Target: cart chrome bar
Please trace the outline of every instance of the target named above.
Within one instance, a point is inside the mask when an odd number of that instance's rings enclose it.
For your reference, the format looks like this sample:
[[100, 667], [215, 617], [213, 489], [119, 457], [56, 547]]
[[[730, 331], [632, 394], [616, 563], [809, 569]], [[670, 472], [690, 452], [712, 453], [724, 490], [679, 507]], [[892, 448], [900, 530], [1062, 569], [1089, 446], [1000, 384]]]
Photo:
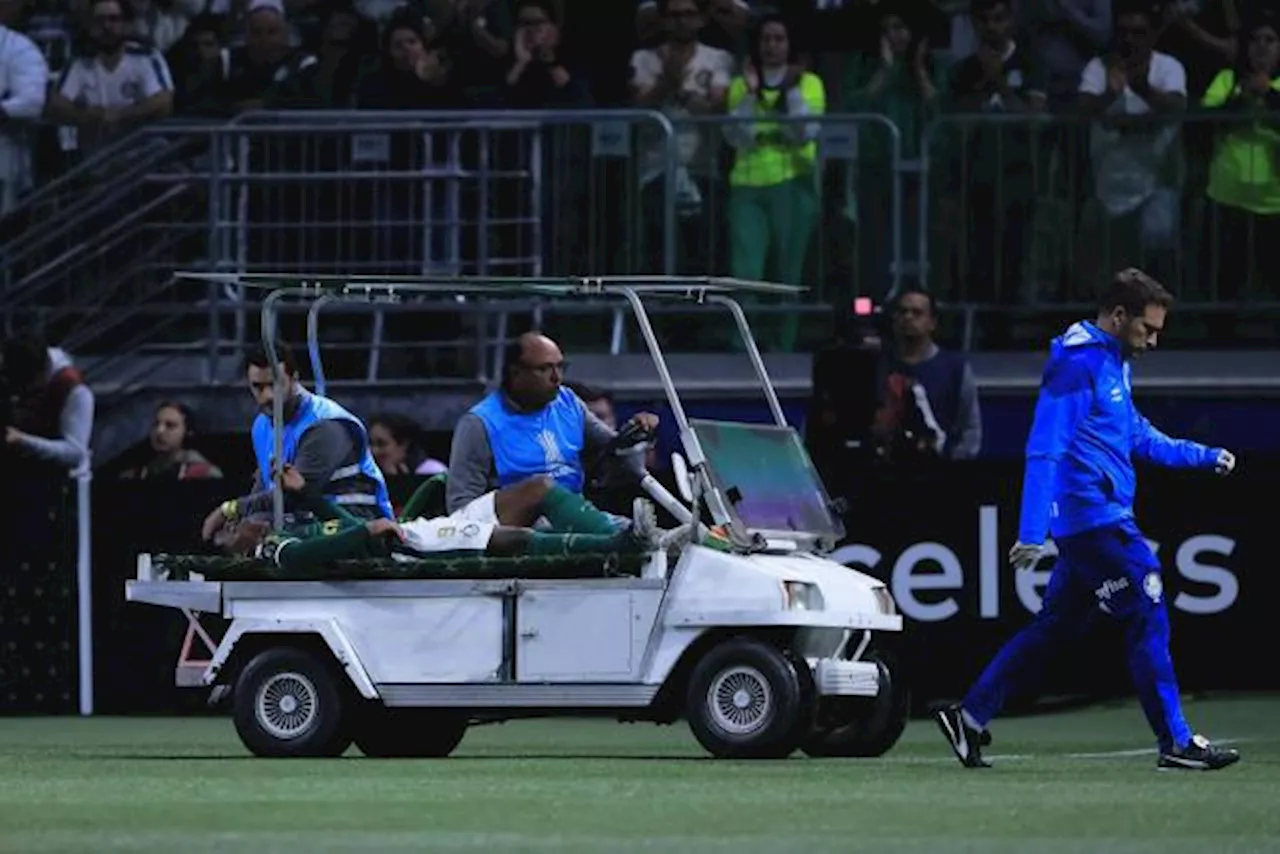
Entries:
[[[734, 319], [777, 426], [787, 427], [785, 416], [745, 314], [734, 294], [793, 296], [804, 292], [804, 287], [723, 277], [615, 276], [543, 278], [512, 277], [325, 275], [207, 272], [191, 271], [175, 274], [181, 279], [215, 282], [269, 291], [262, 304], [261, 331], [264, 349], [272, 361], [274, 445], [275, 460], [283, 457], [283, 377], [279, 366], [278, 335], [279, 302], [290, 297], [314, 300], [308, 311], [307, 349], [318, 394], [325, 394], [325, 375], [319, 345], [319, 314], [322, 308], [336, 302], [402, 302], [407, 295], [510, 297], [534, 294], [552, 298], [621, 297], [629, 303], [649, 350], [677, 424], [694, 483], [693, 515], [688, 524], [698, 531], [700, 498], [706, 500], [715, 524], [722, 526], [736, 546], [750, 549], [759, 543], [735, 526], [724, 498], [712, 485], [700, 443], [691, 426], [645, 307], [645, 298], [691, 301], [725, 306]], [[278, 527], [284, 524], [284, 501], [281, 468], [273, 468], [273, 522]], [[423, 301], [424, 310], [429, 310], [433, 302]]]

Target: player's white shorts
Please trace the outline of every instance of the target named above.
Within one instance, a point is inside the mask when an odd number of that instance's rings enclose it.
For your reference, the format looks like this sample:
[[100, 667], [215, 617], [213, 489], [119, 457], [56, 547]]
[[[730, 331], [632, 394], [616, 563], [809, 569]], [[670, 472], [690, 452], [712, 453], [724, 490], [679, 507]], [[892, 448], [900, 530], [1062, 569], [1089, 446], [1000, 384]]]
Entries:
[[431, 519], [419, 518], [401, 523], [405, 538], [404, 548], [421, 553], [430, 553], [464, 551], [484, 552], [498, 524], [496, 515], [494, 493], [490, 492], [475, 499], [452, 514]]

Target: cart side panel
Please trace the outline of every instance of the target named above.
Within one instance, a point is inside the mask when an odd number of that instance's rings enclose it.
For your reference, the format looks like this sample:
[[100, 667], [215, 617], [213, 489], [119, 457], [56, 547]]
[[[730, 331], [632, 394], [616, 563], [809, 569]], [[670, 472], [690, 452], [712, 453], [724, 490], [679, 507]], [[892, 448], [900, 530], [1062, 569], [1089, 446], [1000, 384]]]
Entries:
[[319, 598], [257, 598], [232, 601], [229, 611], [234, 620], [333, 621], [351, 645], [353, 653], [374, 683], [445, 683], [482, 682], [502, 678], [505, 658], [506, 608], [502, 596], [459, 596]]

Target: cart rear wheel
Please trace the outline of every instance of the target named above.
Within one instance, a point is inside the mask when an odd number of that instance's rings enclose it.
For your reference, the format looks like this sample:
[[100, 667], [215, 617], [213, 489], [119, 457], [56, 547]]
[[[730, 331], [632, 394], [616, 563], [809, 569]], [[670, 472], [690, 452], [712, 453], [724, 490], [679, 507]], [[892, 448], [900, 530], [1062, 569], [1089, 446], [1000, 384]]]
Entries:
[[362, 714], [355, 736], [355, 743], [366, 756], [378, 758], [421, 758], [446, 757], [458, 746], [467, 731], [469, 721], [465, 713], [448, 710], [408, 708], [388, 708], [379, 704], [370, 704]]
[[804, 725], [811, 713], [811, 692], [805, 691], [801, 675], [790, 658], [774, 646], [754, 639], [734, 638], [711, 649], [695, 667], [690, 677], [686, 700], [686, 715], [695, 737], [714, 756], [722, 758], [784, 758], [795, 750], [807, 729]]
[[236, 681], [233, 706], [235, 727], [243, 743], [255, 755], [263, 757], [331, 757], [341, 755], [351, 744], [344, 693], [331, 668], [310, 652], [295, 648], [274, 648], [259, 653], [244, 668]]

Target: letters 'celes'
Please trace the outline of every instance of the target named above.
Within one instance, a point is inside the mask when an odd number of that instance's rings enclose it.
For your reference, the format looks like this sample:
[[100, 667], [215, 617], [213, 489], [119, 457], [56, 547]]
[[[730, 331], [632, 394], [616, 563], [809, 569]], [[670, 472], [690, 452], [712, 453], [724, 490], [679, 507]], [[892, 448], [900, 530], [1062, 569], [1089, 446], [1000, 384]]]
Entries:
[[[976, 568], [978, 617], [991, 620], [1001, 617], [1001, 572], [1012, 572], [1002, 560], [1007, 546], [1000, 542], [998, 508], [992, 504], [979, 507], [976, 554], [960, 556], [953, 547], [938, 541], [922, 541], [907, 545], [894, 560], [888, 580], [899, 609], [907, 618], [922, 622], [941, 622], [961, 614], [962, 600], [954, 594], [972, 586], [968, 579]], [[1168, 600], [1176, 610], [1195, 615], [1221, 614], [1231, 608], [1239, 596], [1239, 582], [1234, 572], [1224, 564], [1236, 550], [1236, 539], [1214, 533], [1199, 533], [1184, 540], [1171, 550], [1163, 549], [1160, 543], [1147, 540], [1161, 561], [1166, 573], [1195, 584], [1195, 590], [1180, 590]], [[1028, 613], [1038, 612], [1056, 552], [1050, 543], [1040, 564], [1014, 577], [1015, 596]], [[835, 550], [830, 557], [835, 561], [882, 576], [876, 572], [887, 556], [871, 545], [851, 542]]]

